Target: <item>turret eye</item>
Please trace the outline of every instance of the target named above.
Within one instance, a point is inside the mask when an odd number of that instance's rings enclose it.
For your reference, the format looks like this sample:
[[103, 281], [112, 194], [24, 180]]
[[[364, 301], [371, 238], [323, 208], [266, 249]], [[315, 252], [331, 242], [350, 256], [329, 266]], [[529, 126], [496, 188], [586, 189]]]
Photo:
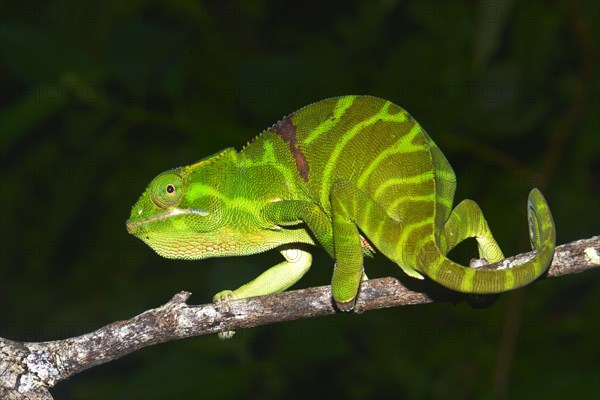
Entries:
[[151, 186], [152, 201], [158, 206], [162, 208], [174, 207], [177, 206], [181, 198], [182, 192], [181, 188], [182, 180], [178, 174], [171, 172], [167, 172], [156, 177]]

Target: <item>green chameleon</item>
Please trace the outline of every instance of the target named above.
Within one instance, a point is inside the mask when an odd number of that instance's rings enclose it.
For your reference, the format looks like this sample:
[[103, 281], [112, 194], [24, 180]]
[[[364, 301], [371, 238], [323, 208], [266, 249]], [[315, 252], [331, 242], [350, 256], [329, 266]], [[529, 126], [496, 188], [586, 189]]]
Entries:
[[239, 152], [229, 148], [191, 165], [169, 170], [154, 178], [133, 208], [127, 224], [128, 231], [145, 242], [161, 256], [179, 259], [198, 259], [223, 256], [240, 256], [278, 249], [285, 259], [235, 291], [225, 290], [214, 296], [215, 303], [284, 291], [299, 280], [309, 269], [313, 258], [302, 244], [320, 244], [335, 261], [332, 279], [332, 294], [338, 309], [345, 311], [353, 310], [364, 272], [363, 257], [377, 250], [396, 263], [411, 277], [423, 279], [423, 275], [448, 288], [465, 293], [498, 293], [526, 285], [544, 273], [554, 255], [555, 227], [548, 205], [540, 191], [534, 188], [529, 194], [528, 209], [530, 239], [535, 255], [528, 261], [509, 269], [494, 270], [465, 267], [448, 259], [445, 254], [466, 238], [476, 238], [480, 257], [492, 263], [505, 259], [478, 205], [471, 200], [465, 200], [452, 209], [456, 183], [455, 174], [445, 157], [423, 128], [402, 108], [388, 101], [370, 96], [346, 96], [324, 100], [307, 106], [285, 117], [260, 135]]

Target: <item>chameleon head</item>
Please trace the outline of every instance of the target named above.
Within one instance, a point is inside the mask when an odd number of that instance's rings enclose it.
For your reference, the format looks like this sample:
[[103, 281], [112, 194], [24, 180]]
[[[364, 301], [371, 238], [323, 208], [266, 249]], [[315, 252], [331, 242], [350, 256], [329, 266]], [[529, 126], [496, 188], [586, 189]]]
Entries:
[[153, 179], [145, 191], [133, 207], [129, 218], [126, 223], [128, 232], [144, 241], [160, 255], [169, 258], [196, 259], [219, 255], [227, 251], [226, 228], [222, 226], [220, 214], [222, 206], [217, 198], [213, 196], [201, 196], [196, 193], [192, 193], [186, 179], [189, 175], [189, 166], [164, 172]]
[[127, 221], [127, 231], [145, 242], [163, 257], [172, 258], [202, 258], [210, 256], [210, 252], [217, 250], [211, 242], [202, 240], [202, 235], [219, 229], [218, 205], [208, 206], [204, 208], [190, 207], [186, 194], [186, 174], [184, 169], [180, 168], [162, 173], [152, 180], [142, 195], [132, 208], [130, 217]]
[[127, 221], [127, 231], [142, 240], [163, 257], [181, 259], [200, 259], [212, 257], [253, 254], [271, 249], [282, 243], [283, 234], [288, 242], [294, 240], [301, 234], [292, 230], [279, 231], [265, 225], [258, 213], [260, 206], [264, 201], [260, 196], [254, 200], [236, 193], [252, 193], [249, 189], [239, 189], [246, 177], [237, 166], [237, 153], [231, 147], [191, 165], [170, 170], [160, 174], [152, 180], [132, 209], [130, 217]]

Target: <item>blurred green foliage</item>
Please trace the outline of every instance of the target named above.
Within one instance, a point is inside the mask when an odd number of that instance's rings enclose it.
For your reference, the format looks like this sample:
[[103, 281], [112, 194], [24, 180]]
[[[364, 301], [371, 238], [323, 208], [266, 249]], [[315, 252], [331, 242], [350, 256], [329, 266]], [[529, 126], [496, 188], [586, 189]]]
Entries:
[[[350, 1], [340, 2], [206, 1], [0, 1], [0, 160], [0, 336], [16, 340], [42, 341], [77, 335], [162, 304], [180, 289], [193, 291], [192, 303], [208, 303], [215, 292], [246, 282], [275, 261], [278, 254], [194, 262], [164, 260], [126, 232], [124, 224], [131, 207], [152, 177], [170, 167], [188, 164], [230, 145], [240, 149], [247, 141], [286, 114], [314, 101], [343, 94], [369, 94], [387, 98], [408, 109], [442, 148], [459, 177], [457, 199], [473, 198], [480, 204], [506, 255], [527, 250], [525, 202], [530, 187], [540, 186], [552, 207], [560, 244], [599, 233], [600, 144], [598, 56], [600, 1]], [[476, 309], [466, 304], [434, 304], [284, 323], [239, 332], [233, 340], [223, 342], [214, 337], [203, 337], [152, 347], [63, 381], [52, 391], [56, 398], [351, 398], [598, 398], [600, 394], [600, 275], [595, 272], [539, 282], [524, 290], [502, 296], [492, 307]], [[329, 281], [333, 263], [318, 249], [313, 269], [297, 286], [323, 285]], [[368, 276], [401, 275], [401, 271], [382, 257], [367, 261]], [[474, 255], [474, 246], [462, 246], [454, 256], [462, 262]]]

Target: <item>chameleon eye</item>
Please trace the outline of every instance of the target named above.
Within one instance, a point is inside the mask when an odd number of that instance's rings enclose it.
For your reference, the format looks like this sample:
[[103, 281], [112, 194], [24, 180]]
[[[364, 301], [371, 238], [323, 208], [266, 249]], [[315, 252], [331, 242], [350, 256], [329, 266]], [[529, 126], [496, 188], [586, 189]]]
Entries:
[[152, 184], [152, 200], [158, 207], [165, 208], [176, 206], [179, 202], [182, 194], [181, 188], [182, 180], [180, 176], [172, 172], [168, 172], [157, 176]]

